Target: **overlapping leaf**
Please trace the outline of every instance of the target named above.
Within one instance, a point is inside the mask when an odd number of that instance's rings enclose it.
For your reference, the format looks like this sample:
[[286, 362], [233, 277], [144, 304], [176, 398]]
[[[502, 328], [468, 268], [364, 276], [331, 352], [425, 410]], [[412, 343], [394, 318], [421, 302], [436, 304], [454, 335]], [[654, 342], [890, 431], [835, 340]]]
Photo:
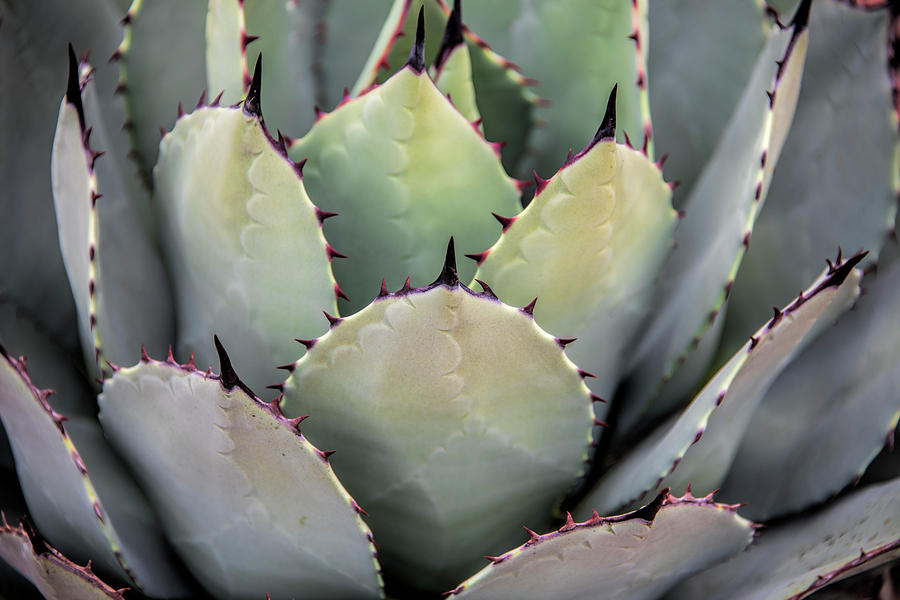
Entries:
[[767, 323], [718, 371], [681, 414], [670, 419], [639, 444], [607, 473], [579, 504], [576, 514], [587, 515], [592, 509], [608, 511], [643, 501], [662, 486], [682, 491], [690, 485], [699, 493], [706, 493], [718, 488], [726, 476], [740, 441], [763, 395], [778, 374], [798, 351], [851, 306], [858, 294], [860, 273], [853, 268], [863, 258], [859, 255], [836, 266], [817, 280], [811, 288]]
[[304, 428], [314, 443], [339, 450], [332, 461], [338, 474], [369, 514], [386, 571], [400, 576], [410, 585], [433, 592], [449, 588], [477, 567], [479, 555], [499, 551], [515, 543], [522, 521], [546, 527], [550, 508], [581, 474], [593, 423], [590, 395], [577, 368], [566, 358], [557, 340], [540, 329], [528, 312], [502, 304], [489, 291], [477, 294], [458, 283], [451, 255], [440, 278], [430, 287], [385, 293], [360, 312], [334, 323], [333, 328], [318, 340], [307, 342], [310, 351], [292, 367], [293, 373], [285, 384], [285, 410], [289, 415], [315, 414]]
[[296, 429], [301, 419], [290, 421], [282, 416], [276, 404], [262, 403], [237, 376], [217, 339], [222, 375], [197, 372], [191, 365], [145, 360], [131, 368], [119, 370], [108, 380], [100, 397], [100, 419], [111, 442], [136, 474], [161, 518], [167, 536], [190, 570], [216, 598], [247, 598], [266, 593], [279, 600], [302, 594], [317, 598], [379, 598], [382, 586], [370, 534], [360, 517], [360, 509], [347, 494], [328, 465], [327, 455], [310, 444]]
[[329, 265], [333, 252], [321, 232], [322, 213], [309, 200], [298, 167], [287, 158], [283, 143], [270, 138], [260, 112], [260, 62], [244, 108], [202, 107], [183, 117], [161, 143], [160, 162], [155, 171], [156, 194], [167, 262], [173, 277], [179, 319], [178, 350], [186, 355], [193, 352], [199, 364], [210, 364], [214, 357], [207, 341], [215, 331], [233, 347], [233, 355], [243, 366], [248, 383], [258, 389], [279, 380], [276, 365], [292, 361], [300, 354], [291, 338], [316, 336], [324, 327], [321, 310], [336, 312], [335, 282]]

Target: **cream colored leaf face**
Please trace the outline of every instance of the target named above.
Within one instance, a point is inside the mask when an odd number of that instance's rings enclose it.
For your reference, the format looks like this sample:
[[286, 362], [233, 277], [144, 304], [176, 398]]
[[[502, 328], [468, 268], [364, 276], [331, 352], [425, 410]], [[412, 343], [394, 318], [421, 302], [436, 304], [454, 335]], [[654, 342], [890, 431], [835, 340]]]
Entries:
[[217, 598], [247, 598], [266, 591], [275, 598], [288, 598], [303, 593], [316, 598], [379, 598], [381, 586], [370, 535], [356, 507], [329, 467], [326, 455], [311, 445], [276, 409], [247, 394], [242, 383], [227, 390], [220, 379], [176, 364], [144, 361], [132, 368], [119, 370], [106, 384], [100, 397], [101, 421], [110, 440], [136, 474], [161, 518], [168, 538], [191, 571]]
[[268, 136], [259, 119], [236, 108], [203, 107], [179, 120], [174, 130], [160, 143], [160, 162], [154, 171], [164, 248], [175, 288], [179, 319], [178, 351], [195, 354], [198, 364], [207, 365], [215, 361], [209, 342], [215, 331], [230, 347], [251, 388], [259, 391], [280, 378], [274, 366], [296, 359], [299, 353], [291, 338], [316, 336], [323, 328], [322, 310], [336, 312], [335, 282], [331, 272], [329, 252], [317, 215], [295, 167]]
[[606, 139], [591, 145], [543, 185], [527, 208], [511, 223], [495, 245], [488, 250], [474, 277], [487, 282], [507, 303], [524, 304], [538, 296], [535, 318], [540, 326], [560, 338], [579, 338], [568, 347], [575, 362], [598, 377], [590, 386], [601, 396], [610, 396], [615, 388], [632, 337], [651, 309], [654, 276], [669, 253], [677, 216], [671, 205], [671, 192], [658, 167], [640, 152]]
[[434, 286], [380, 297], [360, 312], [337, 323], [297, 364], [285, 387], [284, 409], [291, 415], [315, 414], [303, 428], [316, 444], [339, 450], [333, 459], [335, 470], [369, 514], [386, 570], [401, 573], [416, 586], [434, 591], [453, 584], [477, 567], [479, 556], [509, 546], [518, 536], [522, 522], [547, 514], [583, 471], [592, 423], [591, 398], [577, 368], [566, 358], [555, 338], [542, 331], [529, 315], [486, 294], [477, 294], [458, 284]]

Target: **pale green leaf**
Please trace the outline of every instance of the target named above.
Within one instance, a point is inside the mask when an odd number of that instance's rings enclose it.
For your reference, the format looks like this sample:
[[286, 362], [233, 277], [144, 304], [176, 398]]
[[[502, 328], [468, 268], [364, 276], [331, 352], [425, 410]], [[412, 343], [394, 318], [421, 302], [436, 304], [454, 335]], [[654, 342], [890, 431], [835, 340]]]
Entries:
[[[767, 190], [794, 112], [809, 35], [804, 22], [804, 26], [773, 32], [760, 56], [735, 112], [685, 206], [686, 214], [676, 232], [677, 248], [663, 272], [657, 294], [657, 312], [632, 355], [631, 384], [622, 400], [625, 409], [620, 420], [620, 432], [630, 430], [648, 410], [655, 414], [665, 413], [681, 402], [703, 373], [714, 347], [715, 339], [701, 348], [704, 354], [694, 351], [701, 340], [718, 332], [721, 312]], [[696, 359], [686, 379], [671, 381], [690, 354]], [[774, 102], [770, 102], [765, 91], [774, 92]]]
[[[859, 293], [860, 272], [852, 269], [861, 256], [846, 262], [834, 272], [824, 274], [799, 298], [761, 328], [712, 378], [680, 415], [671, 418], [610, 469], [579, 504], [575, 514], [584, 516], [594, 509], [604, 512], [643, 502], [663, 487], [683, 491], [689, 485], [697, 492], [705, 494], [719, 487], [724, 479], [755, 410], [770, 385], [792, 357], [851, 306]], [[759, 479], [753, 479], [754, 485], [759, 485]]]
[[832, 0], [814, 2], [810, 25], [810, 46], [795, 118], [767, 200], [754, 231], [749, 250], [736, 279], [730, 303], [722, 349], [729, 352], [765, 314], [767, 306], [780, 304], [796, 294], [797, 281], [804, 281], [817, 272], [822, 256], [833, 255], [838, 246], [852, 252], [861, 247], [870, 251], [869, 260], [876, 260], [897, 213], [898, 173], [898, 133], [891, 92], [891, 82], [886, 71], [889, 18], [888, 10], [862, 11]]
[[448, 55], [439, 68], [438, 72], [434, 74], [434, 81], [439, 90], [448, 96], [454, 105], [467, 120], [474, 123], [481, 118], [477, 104], [474, 85], [472, 79], [472, 64], [469, 49], [464, 43], [450, 50]]
[[111, 442], [136, 474], [160, 516], [168, 538], [194, 575], [217, 598], [249, 598], [268, 593], [277, 600], [302, 594], [314, 598], [379, 598], [381, 587], [372, 542], [356, 506], [332, 472], [325, 455], [305, 440], [293, 423], [282, 417], [276, 405], [267, 405], [250, 394], [228, 365], [223, 377], [201, 373], [188, 366], [145, 360], [136, 366], [118, 371], [106, 384], [99, 400], [103, 426]]
[[[490, 212], [508, 215], [516, 211], [520, 191], [515, 181], [505, 174], [495, 148], [488, 144], [425, 74], [419, 74], [405, 67], [385, 83], [359, 97], [348, 100], [331, 113], [323, 114], [309, 133], [291, 148], [291, 156], [297, 159], [309, 158], [304, 169], [304, 180], [312, 200], [322, 209], [340, 214], [326, 223], [326, 235], [335, 248], [349, 257], [334, 264], [335, 273], [342, 288], [349, 295], [351, 312], [365, 306], [378, 292], [383, 277], [392, 288], [401, 286], [408, 276], [414, 286], [426, 284], [441, 267], [446, 239], [455, 235], [458, 249], [469, 254], [483, 250], [497, 238], [497, 227]], [[473, 267], [465, 264], [461, 277], [466, 280], [475, 272]]]
[[155, 171], [156, 201], [160, 214], [164, 249], [173, 281], [179, 318], [178, 350], [185, 355], [193, 352], [199, 365], [209, 365], [215, 358], [209, 343], [215, 332], [230, 345], [250, 387], [257, 390], [281, 380], [275, 366], [297, 359], [301, 350], [292, 338], [314, 337], [326, 327], [321, 311], [336, 312], [335, 283], [331, 272], [328, 248], [318, 220], [316, 207], [310, 202], [296, 167], [270, 137], [259, 118], [238, 108], [204, 107], [183, 118], [161, 144], [160, 162]]
[[557, 531], [534, 537], [520, 547], [492, 559], [492, 563], [452, 591], [451, 597], [478, 600], [515, 598], [525, 600], [591, 600], [599, 597], [626, 600], [652, 600], [658, 598], [682, 578], [715, 564], [743, 550], [753, 538], [753, 525], [736, 514], [735, 507], [715, 503], [709, 498], [675, 497], [664, 492], [651, 504], [633, 513], [603, 518], [596, 515], [582, 523], [569, 521]]
[[[529, 162], [543, 175], [553, 173], [570, 149], [583, 146], [602, 115], [604, 98], [616, 83], [619, 87], [619, 140], [624, 141], [623, 131], [639, 148], [643, 141], [647, 111], [641, 109], [647, 97], [638, 83], [639, 73], [643, 75], [648, 39], [646, 32], [646, 3], [623, 0], [552, 0], [495, 2], [494, 0], [466, 2], [464, 12], [464, 21], [485, 37], [500, 54], [511, 57], [527, 76], [538, 80], [535, 93], [550, 103], [536, 115], [547, 124], [535, 131], [531, 139], [534, 155], [529, 155]], [[641, 52], [630, 37], [636, 30], [641, 41]]]
[[[109, 187], [94, 168], [96, 161], [103, 159], [91, 145], [79, 88], [79, 76], [73, 54], [70, 58], [70, 88], [61, 105], [51, 160], [51, 176], [61, 249], [78, 311], [78, 323], [85, 360], [90, 373], [96, 377], [105, 371], [105, 359], [117, 363], [130, 363], [138, 360], [142, 343], [157, 353], [163, 351], [172, 339], [173, 321], [169, 284], [156, 248], [146, 237], [136, 206], [145, 196], [135, 198], [114, 171], [106, 171], [111, 180]], [[84, 95], [89, 96], [92, 81], [80, 80]], [[90, 66], [83, 65], [80, 72], [90, 72]], [[135, 312], [143, 317], [135, 320]]]
[[[723, 496], [749, 503], [744, 513], [754, 518], [766, 519], [798, 510], [826, 499], [860, 476], [890, 438], [900, 416], [900, 344], [897, 334], [900, 329], [900, 264], [893, 264], [891, 268], [871, 274], [862, 281], [865, 291], [854, 310], [844, 315], [837, 325], [826, 332], [779, 376], [750, 421], [728, 477], [723, 485]], [[823, 443], [824, 440], [839, 440], [843, 443]]]
[[640, 152], [606, 139], [596, 140], [564, 166], [545, 185], [484, 256], [475, 277], [488, 283], [504, 301], [521, 306], [538, 297], [534, 315], [541, 327], [560, 338], [579, 338], [567, 347], [574, 361], [597, 377], [589, 384], [600, 396], [611, 397], [618, 382], [623, 358], [633, 343], [632, 336], [648, 314], [652, 298], [652, 284], [664, 259], [668, 256], [677, 219], [670, 203], [671, 192], [658, 167]]
[[206, 41], [206, 74], [207, 90], [216, 90], [212, 93], [224, 92], [220, 101], [226, 105], [235, 104], [245, 96], [249, 82], [247, 59], [243, 43], [242, 34], [246, 35], [244, 3], [234, 0], [209, 0], [205, 27]]
[[34, 386], [25, 371], [23, 363], [11, 357], [4, 351], [0, 355], [0, 417], [9, 436], [19, 478], [30, 514], [43, 534], [66, 555], [80, 561], [91, 560], [97, 569], [110, 577], [156, 596], [182, 596], [188, 591], [186, 585], [177, 573], [155, 516], [144, 497], [106, 442], [94, 417], [76, 417], [66, 420], [52, 409], [46, 399], [47, 394]]
[[554, 338], [539, 329], [531, 317], [488, 294], [477, 294], [460, 285], [438, 281], [431, 287], [382, 296], [360, 312], [344, 319], [314, 343], [286, 383], [284, 406], [287, 414], [314, 414], [304, 429], [314, 443], [339, 450], [332, 460], [336, 471], [369, 514], [387, 573], [399, 573], [419, 590], [443, 591], [477, 568], [478, 556], [514, 545], [522, 523], [549, 525], [549, 511], [583, 471], [592, 423], [591, 398], [576, 367], [567, 359]]

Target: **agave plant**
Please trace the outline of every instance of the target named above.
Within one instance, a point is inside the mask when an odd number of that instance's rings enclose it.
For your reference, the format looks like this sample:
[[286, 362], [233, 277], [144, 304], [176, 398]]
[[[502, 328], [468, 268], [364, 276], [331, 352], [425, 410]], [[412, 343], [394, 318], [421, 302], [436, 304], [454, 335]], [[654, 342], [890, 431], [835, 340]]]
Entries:
[[[900, 264], [893, 260], [900, 157], [893, 86], [895, 11], [825, 0], [793, 2], [666, 0], [471, 0], [449, 6], [442, 0], [265, 2], [261, 0], [15, 2], [0, 2], [0, 67], [13, 93], [3, 97], [3, 265], [0, 271], [0, 415], [10, 451], [1, 450], [4, 484], [0, 502], [0, 594], [27, 595], [28, 580], [47, 598], [430, 598], [797, 598], [894, 560], [900, 552], [900, 480], [889, 450], [881, 454], [882, 476], [866, 469], [892, 439], [900, 413]], [[113, 59], [94, 67], [63, 44]], [[890, 577], [867, 574], [863, 585], [890, 587]]]

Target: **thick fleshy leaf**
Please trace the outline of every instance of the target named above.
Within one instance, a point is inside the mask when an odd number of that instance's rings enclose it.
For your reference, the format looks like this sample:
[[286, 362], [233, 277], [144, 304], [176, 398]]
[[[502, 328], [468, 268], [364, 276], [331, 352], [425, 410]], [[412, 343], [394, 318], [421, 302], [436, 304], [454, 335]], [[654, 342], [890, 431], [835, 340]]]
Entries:
[[779, 600], [784, 599], [798, 600], [829, 584], [900, 557], [900, 479], [861, 490], [816, 513], [764, 530], [756, 543], [746, 552], [737, 555], [727, 562], [691, 578], [674, 590], [669, 597], [675, 599]]
[[815, 2], [810, 21], [811, 42], [795, 119], [785, 144], [784, 157], [775, 173], [765, 207], [754, 230], [753, 241], [738, 274], [731, 297], [723, 342], [724, 348], [733, 347], [764, 314], [765, 306], [780, 304], [795, 294], [796, 282], [812, 276], [817, 270], [820, 256], [832, 253], [839, 246], [851, 251], [862, 247], [871, 250], [869, 260], [874, 260], [893, 225], [897, 211], [898, 175], [898, 130], [892, 102], [891, 83], [886, 72], [889, 11], [862, 11], [833, 0]]
[[[608, 511], [643, 502], [663, 486], [680, 492], [690, 486], [699, 493], [707, 493], [719, 487], [724, 479], [755, 410], [769, 386], [793, 356], [850, 307], [859, 294], [860, 271], [853, 269], [863, 256], [857, 256], [830, 270], [816, 281], [809, 290], [782, 311], [778, 311], [712, 378], [682, 413], [662, 425], [605, 474], [579, 505], [576, 514], [587, 515], [593, 509]], [[752, 484], [759, 485], [761, 480], [756, 478]]]
[[[51, 176], [61, 249], [78, 311], [78, 323], [85, 361], [91, 374], [97, 376], [104, 373], [103, 360], [130, 364], [138, 359], [141, 344], [158, 351], [164, 350], [172, 339], [173, 321], [169, 284], [156, 249], [145, 236], [134, 198], [128, 195], [127, 188], [114, 179], [108, 189], [93, 167], [102, 153], [92, 148], [81, 96], [92, 85], [89, 79], [81, 78], [74, 54], [70, 46], [69, 86], [61, 105], [51, 160]], [[80, 73], [90, 73], [90, 66], [82, 65]]]
[[477, 31], [482, 31], [488, 41], [503, 55], [513, 57], [525, 74], [537, 80], [536, 94], [550, 102], [537, 116], [546, 122], [546, 126], [535, 130], [532, 140], [534, 154], [528, 157], [540, 173], [552, 173], [569, 149], [582, 146], [587, 136], [602, 115], [604, 98], [616, 83], [619, 87], [619, 140], [624, 141], [623, 131], [638, 147], [643, 143], [645, 126], [649, 127], [647, 111], [642, 110], [642, 103], [646, 103], [644, 66], [648, 39], [646, 32], [646, 2], [641, 0], [542, 0], [534, 2], [508, 0], [504, 2], [467, 2], [464, 20]]
[[[476, 129], [462, 116], [426, 74], [406, 66], [385, 83], [359, 97], [347, 100], [331, 113], [321, 115], [309, 134], [295, 143], [290, 155], [297, 159], [308, 158], [303, 174], [311, 199], [324, 210], [341, 214], [326, 225], [329, 240], [350, 258], [334, 263], [336, 277], [351, 299], [350, 311], [361, 309], [377, 294], [383, 277], [391, 287], [398, 287], [410, 276], [413, 286], [426, 284], [442, 264], [445, 240], [454, 235], [462, 252], [478, 252], [491, 244], [497, 238], [496, 225], [489, 213], [510, 214], [515, 211], [520, 192], [517, 182], [505, 174], [495, 147], [487, 143]], [[467, 280], [475, 270], [467, 264], [461, 277]]]
[[[862, 475], [865, 469], [892, 436], [900, 415], [900, 306], [900, 264], [893, 264], [890, 269], [871, 274], [863, 282], [865, 293], [853, 311], [846, 314], [835, 327], [827, 331], [779, 376], [751, 420], [723, 489], [724, 496], [747, 502], [746, 514], [754, 518], [767, 519], [822, 501]], [[840, 440], [844, 443], [823, 443], [823, 440]]]
[[206, 16], [206, 74], [207, 90], [215, 90], [215, 94], [222, 90], [221, 102], [227, 105], [235, 104], [244, 98], [250, 84], [246, 53], [246, 33], [244, 3], [239, 0], [209, 0], [208, 9]]
[[91, 571], [90, 566], [79, 566], [51, 547], [44, 551], [38, 552], [24, 527], [15, 528], [8, 524], [5, 518], [0, 518], [0, 556], [18, 572], [32, 582], [47, 600], [125, 600], [122, 593], [104, 583]]
[[559, 530], [542, 535], [531, 532], [531, 539], [518, 548], [491, 559], [492, 563], [451, 592], [450, 596], [475, 600], [518, 598], [523, 599], [587, 600], [598, 597], [598, 590], [602, 590], [602, 597], [626, 600], [657, 599], [682, 578], [722, 561], [744, 549], [754, 537], [754, 525], [737, 515], [734, 507], [713, 502], [711, 497], [695, 498], [689, 494], [677, 499], [665, 490], [651, 503], [637, 511], [617, 516], [602, 518], [595, 512], [591, 519], [578, 523], [570, 518]]
[[223, 375], [197, 372], [192, 366], [146, 359], [134, 367], [119, 370], [105, 385], [100, 398], [100, 417], [108, 437], [141, 481], [160, 516], [170, 541], [196, 577], [217, 598], [251, 598], [267, 593], [279, 600], [301, 595], [314, 598], [379, 598], [381, 586], [370, 533], [360, 517], [360, 510], [343, 488], [328, 465], [328, 455], [313, 447], [298, 431], [299, 420], [284, 419], [276, 405], [260, 401], [238, 377], [218, 341]]
[[[66, 75], [65, 42], [70, 41], [81, 51], [91, 50], [104, 61], [119, 41], [118, 17], [105, 0], [75, 0], [64, 2], [52, 0], [9, 0], [0, 5], [0, 72], [4, 81], [16, 91], [0, 97], [0, 170], [5, 189], [0, 198], [0, 236], [4, 241], [0, 261], [0, 294], [22, 306], [29, 306], [34, 317], [68, 348], [78, 348], [78, 331], [74, 326], [76, 311], [67, 282], [58, 242], [48, 165], [60, 96], [64, 92]], [[115, 84], [115, 73], [102, 69], [94, 75], [104, 94], [111, 94]], [[114, 126], [121, 127], [121, 119]]]
[[330, 266], [331, 250], [322, 234], [318, 210], [309, 200], [297, 166], [288, 159], [283, 144], [271, 139], [258, 112], [258, 94], [252, 90], [243, 108], [204, 107], [182, 118], [161, 143], [160, 162], [155, 171], [156, 196], [166, 253], [177, 301], [179, 320], [178, 351], [195, 354], [199, 365], [212, 364], [214, 356], [208, 341], [215, 332], [233, 346], [233, 354], [246, 374], [245, 379], [256, 390], [281, 379], [274, 366], [297, 359], [300, 353], [292, 338], [316, 336], [323, 328], [321, 310], [336, 311], [335, 283]]
[[[742, 0], [649, 0], [649, 96], [657, 152], [671, 154], [665, 166], [667, 179], [680, 181], [681, 185], [675, 192], [675, 200], [678, 207], [688, 195], [739, 101], [746, 82], [750, 79], [756, 61], [770, 31], [761, 2]], [[805, 280], [811, 279], [815, 274], [811, 272]]]
[[[789, 29], [772, 33], [758, 60], [735, 113], [686, 204], [687, 213], [676, 232], [677, 248], [663, 273], [657, 296], [658, 310], [632, 356], [631, 383], [621, 401], [623, 412], [618, 420], [619, 432], [627, 432], [649, 411], [660, 415], [677, 406], [702, 374], [711, 355], [722, 320], [719, 316], [749, 241], [753, 225], [764, 200], [796, 103], [809, 36], [806, 26], [809, 6], [807, 2]], [[689, 356], [695, 361], [678, 373]], [[700, 345], [705, 335], [710, 337], [709, 343]]]
[[[125, 26], [123, 40], [113, 56], [120, 64], [119, 91], [124, 94], [129, 128], [136, 159], [148, 182], [151, 170], [157, 161], [160, 129], [170, 130], [178, 115], [177, 105], [192, 106], [204, 90], [206, 78], [205, 53], [205, 31], [207, 3], [202, 1], [164, 0], [134, 0], [123, 20]], [[222, 90], [208, 90], [213, 96]]]
[[652, 298], [652, 284], [664, 259], [669, 255], [677, 216], [670, 203], [671, 191], [657, 166], [640, 152], [615, 142], [615, 90], [610, 97], [609, 111], [594, 140], [579, 155], [570, 158], [549, 181], [538, 181], [538, 191], [525, 210], [506, 225], [499, 241], [486, 252], [475, 256], [480, 265], [475, 278], [488, 282], [500, 297], [513, 304], [527, 304], [534, 296], [539, 298], [534, 314], [539, 326], [560, 338], [579, 338], [566, 348], [575, 362], [596, 376], [589, 385], [599, 396], [608, 397], [614, 392], [627, 350], [632, 346], [632, 336], [648, 314]]
[[542, 331], [526, 311], [502, 304], [489, 292], [478, 294], [459, 284], [450, 261], [433, 286], [383, 295], [361, 311], [334, 324], [292, 368], [293, 373], [285, 384], [285, 411], [292, 415], [310, 412], [316, 416], [303, 428], [315, 443], [340, 450], [332, 460], [338, 474], [369, 513], [387, 573], [400, 574], [410, 585], [433, 592], [446, 589], [477, 568], [479, 555], [514, 545], [523, 521], [547, 526], [550, 507], [571, 487], [582, 472], [592, 426], [591, 398], [579, 371], [565, 356], [556, 339]]
[[[471, 63], [472, 81], [475, 91], [475, 101], [484, 121], [483, 125], [488, 140], [503, 144], [501, 154], [505, 168], [511, 172], [526, 151], [526, 143], [535, 121], [534, 111], [539, 98], [527, 88], [536, 82], [519, 73], [519, 67], [492, 50], [485, 41], [467, 28], [463, 28], [462, 35]], [[354, 88], [356, 95], [375, 83], [383, 83], [405, 60], [411, 48], [419, 9], [423, 6], [426, 29], [425, 63], [431, 65], [438, 58], [443, 42], [441, 32], [445, 30], [451, 10], [443, 0], [395, 0], [378, 40]], [[451, 96], [456, 106], [458, 93]], [[475, 120], [463, 109], [469, 120]], [[469, 0], [465, 6], [476, 4]]]
[[108, 576], [137, 587], [152, 596], [182, 596], [189, 590], [177, 572], [155, 516], [143, 495], [106, 442], [94, 417], [74, 417], [69, 419], [53, 410], [47, 400], [48, 392], [34, 386], [25, 370], [23, 361], [12, 358], [0, 347], [0, 417], [9, 436], [21, 485], [32, 517], [43, 534], [66, 555], [80, 561], [91, 560], [94, 566]]

